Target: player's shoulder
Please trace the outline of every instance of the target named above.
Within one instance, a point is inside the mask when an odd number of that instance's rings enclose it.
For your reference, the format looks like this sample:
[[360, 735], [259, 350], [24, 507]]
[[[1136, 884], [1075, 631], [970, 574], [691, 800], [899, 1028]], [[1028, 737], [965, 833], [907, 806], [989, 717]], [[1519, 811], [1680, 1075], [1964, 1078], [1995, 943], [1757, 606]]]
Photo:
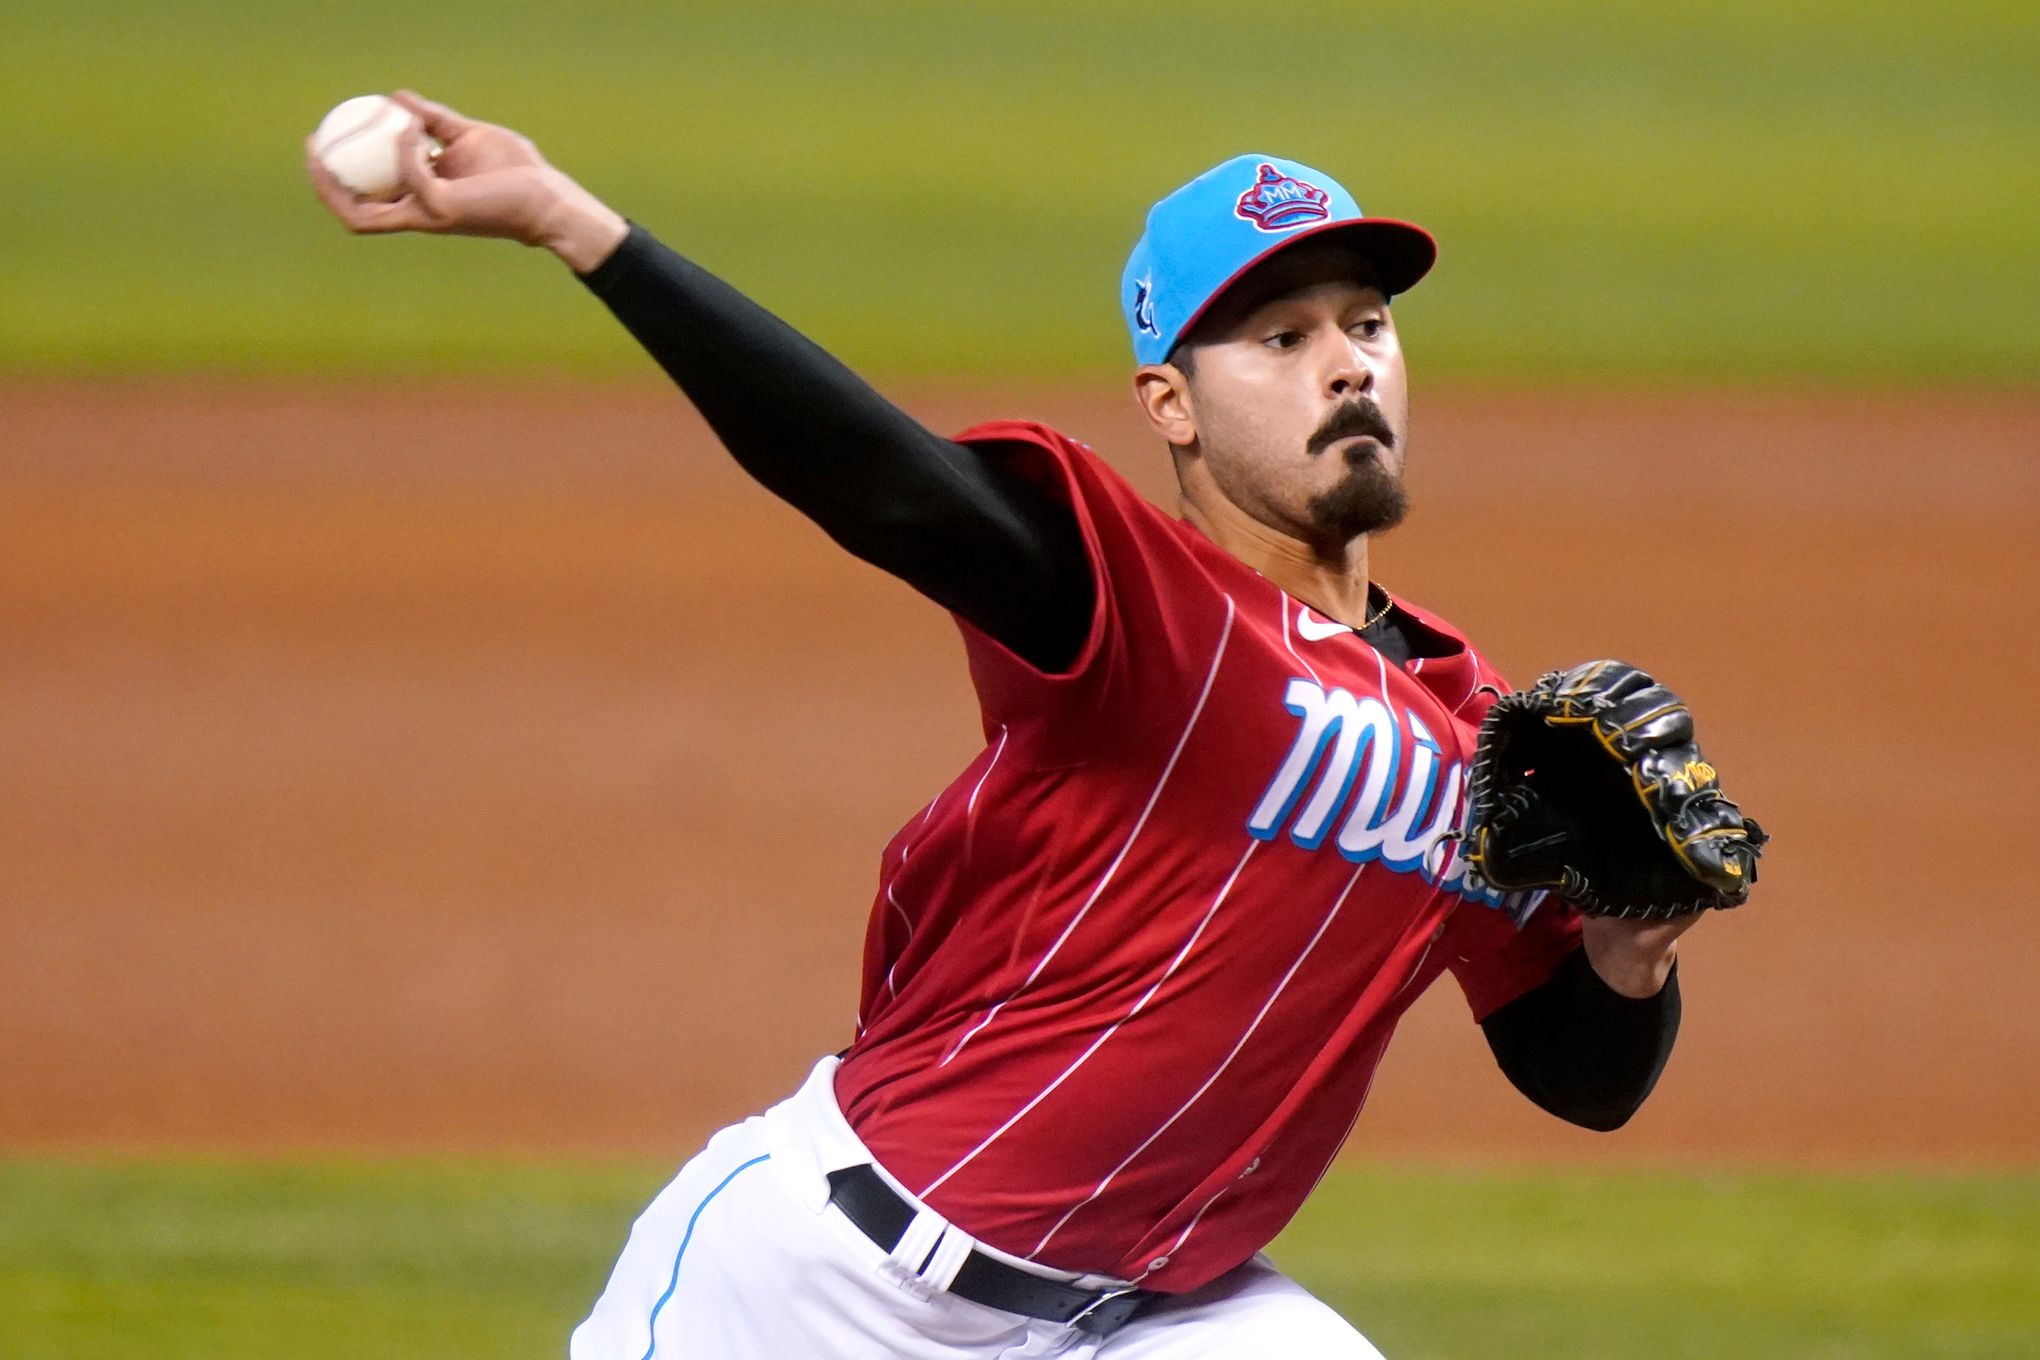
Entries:
[[1396, 603], [1401, 612], [1414, 618], [1426, 628], [1458, 645], [1477, 671], [1476, 683], [1505, 693], [1510, 687], [1507, 680], [1479, 646], [1472, 641], [1466, 632], [1441, 614], [1398, 596]]
[[1061, 498], [1107, 519], [1154, 529], [1167, 529], [1172, 519], [1091, 445], [1042, 422], [1014, 419], [981, 422], [953, 436], [954, 442], [979, 451], [983, 456], [1002, 460], [1032, 480], [1057, 492]]
[[1470, 653], [1479, 654], [1477, 649], [1464, 631], [1436, 611], [1397, 595], [1395, 601], [1398, 612], [1414, 619], [1426, 628], [1456, 643]]
[[1118, 475], [1091, 445], [1043, 422], [1020, 419], [997, 419], [976, 424], [952, 436], [955, 443], [990, 452], [1001, 450], [1037, 450], [1060, 462], [1094, 468], [1114, 476]]

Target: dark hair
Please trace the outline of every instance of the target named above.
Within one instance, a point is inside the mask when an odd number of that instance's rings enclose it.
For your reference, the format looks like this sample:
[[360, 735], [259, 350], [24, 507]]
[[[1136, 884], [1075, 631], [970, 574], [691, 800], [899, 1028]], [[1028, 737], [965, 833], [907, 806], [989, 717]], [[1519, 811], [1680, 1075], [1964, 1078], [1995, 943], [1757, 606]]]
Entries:
[[1166, 355], [1164, 362], [1176, 368], [1187, 377], [1194, 376], [1195, 362], [1194, 356], [1195, 346], [1187, 341], [1179, 340]]

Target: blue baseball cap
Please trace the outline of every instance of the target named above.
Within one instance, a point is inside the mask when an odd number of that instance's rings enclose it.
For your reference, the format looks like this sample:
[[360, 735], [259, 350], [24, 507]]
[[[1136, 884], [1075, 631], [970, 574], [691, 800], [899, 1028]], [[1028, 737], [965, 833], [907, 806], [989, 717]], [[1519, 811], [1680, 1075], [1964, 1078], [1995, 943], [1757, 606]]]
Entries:
[[1159, 363], [1223, 291], [1270, 256], [1300, 241], [1336, 234], [1348, 239], [1373, 265], [1376, 284], [1388, 295], [1400, 294], [1421, 279], [1436, 259], [1436, 241], [1422, 228], [1399, 220], [1366, 216], [1351, 195], [1330, 177], [1300, 163], [1266, 155], [1236, 156], [1185, 184], [1155, 204], [1123, 273], [1122, 300], [1137, 364]]

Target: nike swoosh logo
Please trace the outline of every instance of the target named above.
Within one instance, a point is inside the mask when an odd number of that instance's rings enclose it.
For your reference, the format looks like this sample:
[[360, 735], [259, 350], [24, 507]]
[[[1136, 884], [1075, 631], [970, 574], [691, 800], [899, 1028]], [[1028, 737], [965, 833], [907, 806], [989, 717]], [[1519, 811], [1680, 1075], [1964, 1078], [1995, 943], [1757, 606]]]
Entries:
[[1320, 641], [1344, 634], [1351, 634], [1354, 630], [1345, 624], [1316, 619], [1307, 607], [1300, 607], [1296, 622], [1297, 632], [1308, 641]]

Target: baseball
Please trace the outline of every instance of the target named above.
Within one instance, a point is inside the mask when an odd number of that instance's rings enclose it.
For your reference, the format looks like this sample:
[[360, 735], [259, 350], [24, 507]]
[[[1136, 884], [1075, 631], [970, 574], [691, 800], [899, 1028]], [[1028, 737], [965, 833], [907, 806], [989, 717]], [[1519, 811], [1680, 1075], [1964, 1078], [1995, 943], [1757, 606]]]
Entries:
[[398, 138], [415, 120], [414, 114], [384, 95], [365, 95], [344, 100], [325, 115], [314, 134], [313, 148], [321, 163], [350, 191], [360, 198], [385, 199], [397, 197], [400, 181]]

